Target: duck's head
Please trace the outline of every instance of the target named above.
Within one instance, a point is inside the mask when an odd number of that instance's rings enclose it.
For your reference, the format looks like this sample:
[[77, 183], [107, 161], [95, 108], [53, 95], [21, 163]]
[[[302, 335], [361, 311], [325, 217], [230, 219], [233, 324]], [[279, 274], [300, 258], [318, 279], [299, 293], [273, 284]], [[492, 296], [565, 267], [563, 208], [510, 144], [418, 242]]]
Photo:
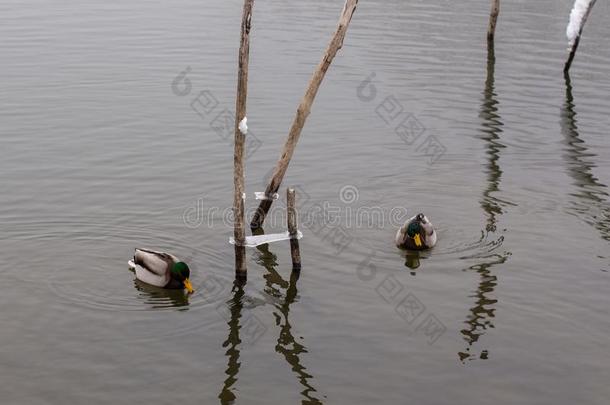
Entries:
[[195, 292], [189, 279], [190, 275], [190, 270], [187, 264], [183, 262], [178, 262], [174, 263], [171, 269], [171, 277], [176, 280], [182, 283], [187, 290], [189, 294]]
[[431, 223], [423, 213], [421, 213], [408, 220], [406, 224], [397, 232], [396, 239], [396, 244], [400, 247], [404, 247], [408, 249], [417, 250], [432, 248], [436, 243], [436, 234]]

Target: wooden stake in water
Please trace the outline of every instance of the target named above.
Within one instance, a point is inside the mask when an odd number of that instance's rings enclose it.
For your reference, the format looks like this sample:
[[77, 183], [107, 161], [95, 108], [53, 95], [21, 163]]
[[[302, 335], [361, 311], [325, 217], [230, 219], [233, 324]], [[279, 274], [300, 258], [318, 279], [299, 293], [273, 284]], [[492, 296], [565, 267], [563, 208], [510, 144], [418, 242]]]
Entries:
[[298, 231], [297, 222], [297, 214], [295, 206], [295, 190], [291, 188], [287, 188], [287, 222], [289, 234], [291, 237], [290, 241], [292, 262], [294, 271], [300, 271], [301, 267], [301, 263], [299, 246], [299, 242], [297, 238]]
[[499, 14], [500, 8], [500, 0], [492, 0], [492, 5], [490, 14], [488, 27], [487, 36], [488, 44], [494, 41], [497, 19]]
[[[299, 105], [282, 152], [278, 161], [271, 179], [265, 191], [266, 196], [270, 196], [277, 193], [288, 167], [301, 133], [302, 129], [309, 114], [314, 99], [326, 73], [338, 51], [342, 46], [348, 27], [359, 0], [346, 0], [344, 7], [339, 20], [337, 28], [328, 46], [322, 59], [318, 65], [311, 78], [306, 91]], [[253, 229], [259, 228], [263, 225], [265, 218], [273, 202], [273, 199], [267, 198], [261, 202], [252, 220], [251, 225]]]
[[247, 128], [245, 124], [246, 114], [247, 89], [248, 75], [249, 51], [249, 35], [251, 27], [251, 17], [254, 0], [244, 0], [241, 28], [241, 36], [239, 53], [238, 58], [238, 78], [236, 104], [236, 108], [234, 146], [234, 202], [233, 206], [234, 218], [235, 260], [236, 277], [245, 279], [247, 270], [246, 263], [245, 236], [244, 199], [245, 192], [244, 181], [244, 152], [245, 139]]
[[[578, 28], [578, 33], [576, 37], [571, 44], [569, 51], [569, 55], [567, 60], [564, 66], [564, 73], [568, 72], [574, 59], [580, 40], [586, 21], [596, 1], [597, 0], [590, 0], [589, 3]], [[571, 13], [570, 20], [570, 25], [574, 23], [572, 20], [573, 17]], [[580, 0], [576, 0], [575, 5], [576, 9], [576, 4]], [[574, 10], [571, 12], [574, 13]]]

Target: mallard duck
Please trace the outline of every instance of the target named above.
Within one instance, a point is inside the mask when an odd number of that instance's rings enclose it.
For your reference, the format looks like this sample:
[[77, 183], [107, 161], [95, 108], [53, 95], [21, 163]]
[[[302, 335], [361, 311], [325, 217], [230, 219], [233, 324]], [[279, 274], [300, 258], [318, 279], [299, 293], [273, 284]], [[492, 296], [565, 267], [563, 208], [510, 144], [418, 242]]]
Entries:
[[395, 240], [397, 247], [412, 250], [422, 250], [431, 248], [435, 246], [437, 239], [436, 233], [431, 223], [423, 213], [421, 213], [411, 218], [397, 231]]
[[190, 271], [189, 267], [175, 256], [167, 253], [153, 251], [146, 249], [135, 249], [134, 259], [128, 262], [131, 269], [135, 271], [136, 278], [145, 283], [162, 288], [173, 289], [187, 289], [188, 293], [193, 293], [194, 290], [189, 279], [190, 275]]

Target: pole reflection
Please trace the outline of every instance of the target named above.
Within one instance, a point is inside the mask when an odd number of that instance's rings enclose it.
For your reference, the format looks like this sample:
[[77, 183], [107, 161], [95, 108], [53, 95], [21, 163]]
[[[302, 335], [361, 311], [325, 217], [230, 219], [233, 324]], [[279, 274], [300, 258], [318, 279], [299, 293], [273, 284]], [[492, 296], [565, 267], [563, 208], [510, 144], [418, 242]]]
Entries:
[[257, 247], [259, 251], [258, 263], [268, 270], [264, 277], [266, 281], [265, 293], [278, 300], [273, 303], [277, 311], [273, 313], [279, 328], [279, 333], [275, 348], [276, 352], [282, 355], [303, 388], [300, 392], [302, 398], [302, 404], [314, 405], [323, 403], [316, 395], [317, 391], [312, 383], [313, 377], [302, 364], [301, 355], [308, 352], [307, 348], [295, 338], [292, 332], [292, 326], [289, 319], [291, 305], [297, 301], [298, 294], [297, 283], [300, 276], [300, 271], [292, 271], [288, 282], [277, 271], [277, 256], [270, 251], [268, 244]]
[[231, 299], [228, 301], [229, 309], [229, 318], [227, 323], [229, 327], [229, 333], [227, 339], [223, 342], [222, 346], [227, 349], [225, 353], [227, 357], [227, 367], [225, 371], [227, 377], [224, 381], [223, 387], [218, 397], [221, 404], [233, 404], [237, 397], [234, 391], [234, 386], [238, 379], [237, 377], [241, 366], [240, 355], [241, 351], [239, 347], [241, 343], [240, 334], [240, 319], [242, 315], [244, 291], [243, 287], [244, 283], [236, 280], [233, 286]]
[[573, 198], [569, 211], [582, 220], [597, 229], [602, 239], [610, 242], [610, 207], [608, 203], [608, 197], [607, 186], [603, 184], [593, 175], [592, 171], [595, 165], [592, 160], [596, 155], [590, 151], [579, 135], [570, 75], [566, 71], [564, 75], [566, 89], [565, 100], [560, 113], [560, 125], [566, 147], [563, 157], [569, 174], [572, 178], [577, 191], [570, 194]]
[[[481, 122], [481, 139], [485, 141], [487, 161], [485, 167], [486, 177], [486, 187], [483, 192], [480, 204], [486, 218], [485, 225], [484, 238], [494, 238], [497, 231], [497, 225], [499, 218], [504, 212], [503, 206], [507, 204], [494, 195], [500, 190], [502, 172], [500, 165], [500, 152], [506, 147], [500, 141], [503, 123], [499, 114], [497, 96], [495, 92], [495, 53], [493, 43], [488, 45], [487, 64], [487, 74], [480, 114]], [[494, 327], [495, 307], [498, 301], [493, 297], [497, 282], [497, 278], [492, 271], [494, 267], [507, 261], [511, 253], [505, 252], [501, 254], [491, 254], [477, 257], [481, 262], [467, 268], [466, 271], [475, 271], [480, 277], [479, 284], [471, 297], [475, 298], [475, 304], [472, 306], [465, 322], [466, 326], [461, 332], [467, 344], [467, 348], [457, 353], [462, 362], [477, 359], [487, 359], [489, 355], [488, 349], [481, 349], [478, 353], [472, 348], [487, 329]], [[501, 235], [491, 246], [500, 246], [504, 237]]]

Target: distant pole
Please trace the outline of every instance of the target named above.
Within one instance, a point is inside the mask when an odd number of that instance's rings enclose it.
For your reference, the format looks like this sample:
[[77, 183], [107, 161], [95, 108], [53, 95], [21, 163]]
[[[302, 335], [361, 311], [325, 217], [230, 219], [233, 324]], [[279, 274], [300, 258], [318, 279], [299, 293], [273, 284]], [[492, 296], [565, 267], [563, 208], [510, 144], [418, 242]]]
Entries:
[[234, 218], [235, 260], [236, 277], [245, 279], [247, 274], [246, 259], [245, 238], [244, 197], [245, 193], [244, 178], [244, 150], [245, 138], [247, 130], [244, 130], [244, 125], [239, 125], [246, 117], [247, 85], [248, 79], [249, 47], [249, 35], [251, 27], [251, 17], [254, 0], [244, 0], [243, 12], [241, 26], [241, 36], [238, 60], [238, 78], [236, 104], [235, 131], [234, 145], [234, 202], [233, 206]]
[[500, 0], [492, 0], [491, 12], [490, 13], [487, 36], [488, 43], [493, 43], [495, 37], [495, 33], [497, 21], [500, 9]]
[[[266, 196], [271, 196], [278, 191], [288, 167], [301, 133], [303, 127], [310, 112], [312, 104], [325, 75], [339, 49], [341, 49], [346, 32], [357, 4], [359, 0], [346, 0], [344, 7], [339, 20], [337, 28], [328, 46], [322, 59], [318, 65], [311, 78], [306, 91], [299, 105], [287, 139], [282, 152], [276, 166], [272, 177], [265, 191]], [[261, 201], [259, 206], [253, 217], [251, 224], [251, 229], [262, 227], [266, 216], [273, 202], [274, 199], [268, 198]]]
[[[597, 0], [582, 1], [584, 0], [576, 0], [570, 16], [570, 21], [568, 27], [568, 37], [570, 41], [569, 54], [568, 58], [564, 66], [564, 73], [568, 72], [574, 59], [586, 21], [596, 1]], [[570, 29], [573, 24], [577, 24], [578, 31], [575, 38], [570, 38]], [[586, 7], [584, 14], [578, 13], [579, 6], [582, 7]], [[581, 20], [579, 21], [572, 21], [576, 18]]]
[[299, 271], [301, 268], [301, 263], [299, 247], [299, 242], [297, 238], [298, 231], [297, 222], [297, 214], [295, 206], [295, 190], [291, 188], [287, 188], [287, 222], [289, 234], [291, 236], [290, 241], [292, 262], [294, 271]]

